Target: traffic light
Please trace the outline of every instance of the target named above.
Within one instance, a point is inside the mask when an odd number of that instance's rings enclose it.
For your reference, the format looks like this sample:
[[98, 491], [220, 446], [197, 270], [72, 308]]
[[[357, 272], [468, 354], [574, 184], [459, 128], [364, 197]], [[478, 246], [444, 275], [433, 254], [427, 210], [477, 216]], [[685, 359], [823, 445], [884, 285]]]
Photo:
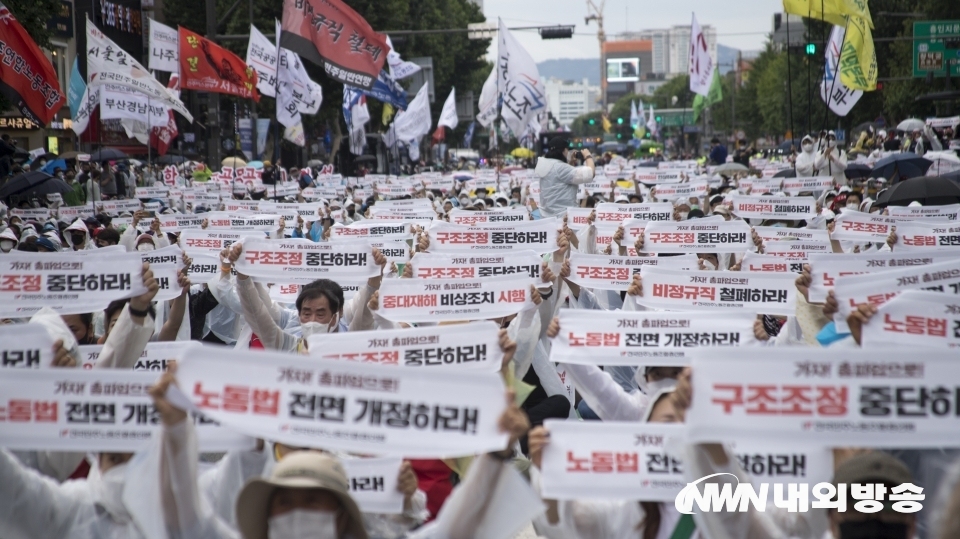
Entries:
[[590, 118], [589, 121], [589, 125], [595, 125], [596, 122], [594, 118]]
[[545, 40], [550, 39], [567, 39], [572, 38], [574, 27], [572, 26], [557, 26], [553, 27], [543, 27], [539, 28], [540, 37]]
[[622, 117], [619, 117], [617, 120], [618, 125], [622, 125], [624, 120], [623, 119]]
[[617, 139], [621, 139], [622, 138], [622, 134], [621, 133], [617, 133]]
[[816, 54], [817, 47], [815, 43], [807, 43], [805, 47], [805, 54], [811, 56]]
[[655, 117], [655, 119], [657, 123], [661, 123], [662, 119], [662, 116], [659, 116], [659, 115]]

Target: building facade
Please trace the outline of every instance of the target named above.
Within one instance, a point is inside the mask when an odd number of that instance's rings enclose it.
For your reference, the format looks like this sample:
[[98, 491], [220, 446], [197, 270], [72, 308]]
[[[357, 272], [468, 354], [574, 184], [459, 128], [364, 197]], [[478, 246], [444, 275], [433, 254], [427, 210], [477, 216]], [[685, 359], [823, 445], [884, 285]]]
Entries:
[[600, 87], [589, 85], [587, 79], [577, 82], [560, 80], [552, 78], [545, 81], [546, 95], [549, 110], [555, 119], [562, 127], [569, 128], [577, 117], [600, 109], [599, 99], [600, 93]]

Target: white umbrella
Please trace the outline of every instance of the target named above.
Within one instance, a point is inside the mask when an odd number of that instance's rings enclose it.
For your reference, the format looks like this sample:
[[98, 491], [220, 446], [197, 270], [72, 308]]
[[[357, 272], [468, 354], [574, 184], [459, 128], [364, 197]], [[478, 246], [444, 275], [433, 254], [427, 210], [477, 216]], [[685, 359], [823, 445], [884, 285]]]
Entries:
[[917, 130], [922, 130], [925, 125], [924, 121], [916, 118], [912, 118], [904, 120], [898, 124], [897, 129], [903, 131], [907, 132], [911, 132]]
[[924, 158], [932, 161], [933, 163], [927, 172], [927, 176], [938, 176], [960, 170], [960, 158], [952, 151], [930, 151], [923, 154]]

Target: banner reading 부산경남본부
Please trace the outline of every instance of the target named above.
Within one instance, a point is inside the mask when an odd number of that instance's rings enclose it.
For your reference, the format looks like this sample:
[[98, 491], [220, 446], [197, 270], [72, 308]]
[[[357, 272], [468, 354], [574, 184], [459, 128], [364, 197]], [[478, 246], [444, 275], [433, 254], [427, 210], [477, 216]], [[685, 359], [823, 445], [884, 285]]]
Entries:
[[737, 313], [626, 311], [587, 311], [564, 309], [559, 312], [560, 333], [553, 340], [550, 359], [555, 362], [594, 365], [690, 365], [690, 350], [703, 347], [740, 346], [754, 342], [753, 325], [757, 315], [747, 312]]
[[187, 351], [178, 366], [177, 376], [182, 393], [176, 401], [188, 399], [193, 408], [229, 428], [248, 435], [279, 441], [287, 445], [346, 451], [372, 455], [391, 455], [409, 457], [440, 458], [503, 449], [507, 437], [499, 432], [497, 422], [505, 407], [505, 388], [498, 373], [475, 371], [460, 373], [387, 368], [339, 361], [322, 361], [291, 354], [198, 347]]

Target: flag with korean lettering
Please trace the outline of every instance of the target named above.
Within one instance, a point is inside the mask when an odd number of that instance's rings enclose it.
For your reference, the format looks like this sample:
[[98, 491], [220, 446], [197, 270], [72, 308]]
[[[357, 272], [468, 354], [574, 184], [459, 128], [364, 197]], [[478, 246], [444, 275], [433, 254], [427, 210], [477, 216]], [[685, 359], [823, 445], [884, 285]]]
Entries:
[[692, 392], [697, 395], [687, 413], [688, 442], [738, 442], [777, 440], [787, 443], [814, 444], [828, 447], [921, 448], [941, 447], [955, 442], [960, 433], [960, 422], [955, 421], [960, 412], [960, 365], [953, 350], [925, 349], [923, 354], [905, 354], [902, 349], [862, 349], [818, 348], [815, 354], [800, 348], [783, 347], [778, 350], [774, 362], [767, 350], [748, 347], [733, 349], [694, 350]]
[[111, 253], [109, 257], [60, 253], [12, 253], [5, 254], [0, 264], [0, 316], [17, 316], [20, 307], [52, 307], [61, 314], [74, 314], [94, 311], [90, 305], [99, 305], [103, 308], [112, 301], [134, 297], [146, 293], [141, 276], [142, 264], [138, 253]]
[[415, 368], [429, 371], [444, 370], [476, 370], [493, 372], [501, 370], [503, 356], [499, 343], [499, 326], [492, 322], [484, 321], [472, 323], [378, 331], [367, 338], [358, 338], [357, 334], [341, 333], [313, 335], [307, 339], [311, 356], [324, 360], [387, 366], [397, 368]]
[[60, 90], [61, 86], [51, 62], [6, 5], [0, 3], [0, 41], [3, 45], [3, 60], [0, 64], [0, 93], [27, 119], [44, 127], [51, 121], [66, 101], [66, 97]]
[[740, 218], [804, 220], [812, 219], [817, 215], [816, 202], [813, 197], [782, 197], [734, 195], [732, 211]]
[[[156, 383], [158, 373], [110, 369], [78, 369], [6, 369], [0, 379], [0, 445], [13, 450], [35, 450], [93, 452], [133, 452], [145, 449], [148, 443], [163, 433], [159, 415], [147, 390]], [[214, 452], [253, 449], [254, 440], [195, 415], [191, 419], [196, 426], [197, 440], [201, 451]]]
[[864, 348], [902, 347], [909, 346], [960, 349], [960, 301], [957, 297], [940, 293], [908, 289], [879, 307], [876, 314], [862, 328], [861, 342]]
[[259, 94], [257, 90], [258, 73], [235, 54], [204, 37], [183, 27], [179, 27], [180, 84], [183, 89], [207, 92], [221, 93], [259, 101]]
[[790, 274], [766, 273], [724, 272], [682, 271], [653, 267], [642, 271], [642, 295], [636, 299], [639, 304], [651, 308], [673, 310], [741, 310], [758, 314], [767, 314], [789, 316], [794, 314], [796, 295], [795, 276]]
[[821, 98], [835, 114], [842, 117], [846, 116], [863, 95], [863, 89], [850, 89], [837, 77], [842, 47], [845, 41], [845, 26], [833, 26], [826, 48], [824, 77], [820, 84], [820, 90]]
[[502, 20], [499, 20], [498, 55], [497, 66], [498, 88], [502, 119], [518, 139], [524, 134], [526, 127], [537, 115], [546, 110], [547, 105], [545, 88], [539, 74], [537, 65], [529, 53], [511, 33]]
[[655, 253], [700, 252], [724, 253], [748, 251], [753, 245], [749, 225], [743, 221], [735, 220], [727, 221], [721, 216], [679, 222], [673, 221], [659, 221], [646, 224], [643, 233], [644, 240], [643, 251]]
[[276, 97], [278, 55], [276, 45], [266, 38], [255, 26], [251, 25], [246, 58], [246, 64], [257, 72], [257, 89], [263, 96]]
[[526, 276], [515, 276], [498, 279], [475, 278], [471, 279], [385, 279], [381, 284], [377, 314], [394, 322], [424, 322], [480, 320], [504, 317], [537, 308], [532, 299], [532, 289], [537, 281]]
[[302, 279], [314, 279], [325, 278], [334, 280], [342, 278], [368, 278], [380, 275], [380, 267], [375, 263], [370, 245], [365, 241], [315, 242], [304, 239], [271, 240], [250, 238], [244, 241], [243, 253], [234, 265], [238, 272], [264, 282], [286, 282], [289, 278]]
[[558, 221], [555, 217], [533, 221], [518, 223], [509, 226], [499, 225], [477, 225], [468, 227], [440, 222], [429, 228], [430, 250], [438, 252], [491, 252], [519, 250], [532, 250], [540, 254], [551, 253], [557, 249]]
[[0, 326], [0, 369], [37, 368], [51, 366], [54, 358], [53, 351], [54, 341], [43, 325], [37, 324], [9, 324]]
[[149, 42], [150, 56], [148, 64], [151, 70], [155, 70], [175, 73], [179, 73], [179, 59], [178, 30], [171, 27], [150, 18], [150, 35]]
[[182, 394], [174, 402], [188, 401], [193, 409], [229, 428], [247, 435], [273, 440], [295, 447], [308, 447], [368, 454], [424, 458], [451, 457], [503, 449], [507, 443], [506, 435], [499, 433], [497, 422], [505, 407], [505, 387], [498, 373], [473, 370], [465, 373], [439, 372], [394, 368], [341, 361], [321, 361], [292, 354], [195, 347], [187, 351], [179, 363], [177, 377]]
[[893, 248], [897, 251], [923, 252], [940, 251], [955, 251], [960, 252], [960, 224], [952, 223], [932, 223], [925, 221], [910, 221], [897, 224], [897, 242]]
[[363, 17], [341, 0], [284, 0], [280, 46], [296, 53], [317, 65], [322, 66], [329, 77], [342, 83], [371, 90], [383, 67], [390, 49], [383, 34], [376, 33]]
[[470, 254], [419, 252], [411, 260], [414, 277], [426, 279], [487, 278], [520, 275], [528, 276], [532, 279], [539, 280], [541, 276], [542, 260], [538, 254], [532, 251], [513, 251], [509, 255], [492, 253], [488, 254]]
[[561, 309], [559, 313], [560, 332], [552, 341], [550, 360], [554, 362], [593, 365], [689, 365], [691, 361], [690, 351], [695, 348], [738, 346], [756, 344], [752, 326], [757, 317], [749, 312], [733, 313], [626, 311], [593, 311]]
[[550, 442], [543, 450], [540, 478], [541, 490], [544, 499], [569, 500], [598, 499], [672, 502], [687, 484], [680, 458], [682, 454], [683, 425], [630, 422], [605, 422], [560, 421], [550, 419], [543, 424], [550, 433]]

